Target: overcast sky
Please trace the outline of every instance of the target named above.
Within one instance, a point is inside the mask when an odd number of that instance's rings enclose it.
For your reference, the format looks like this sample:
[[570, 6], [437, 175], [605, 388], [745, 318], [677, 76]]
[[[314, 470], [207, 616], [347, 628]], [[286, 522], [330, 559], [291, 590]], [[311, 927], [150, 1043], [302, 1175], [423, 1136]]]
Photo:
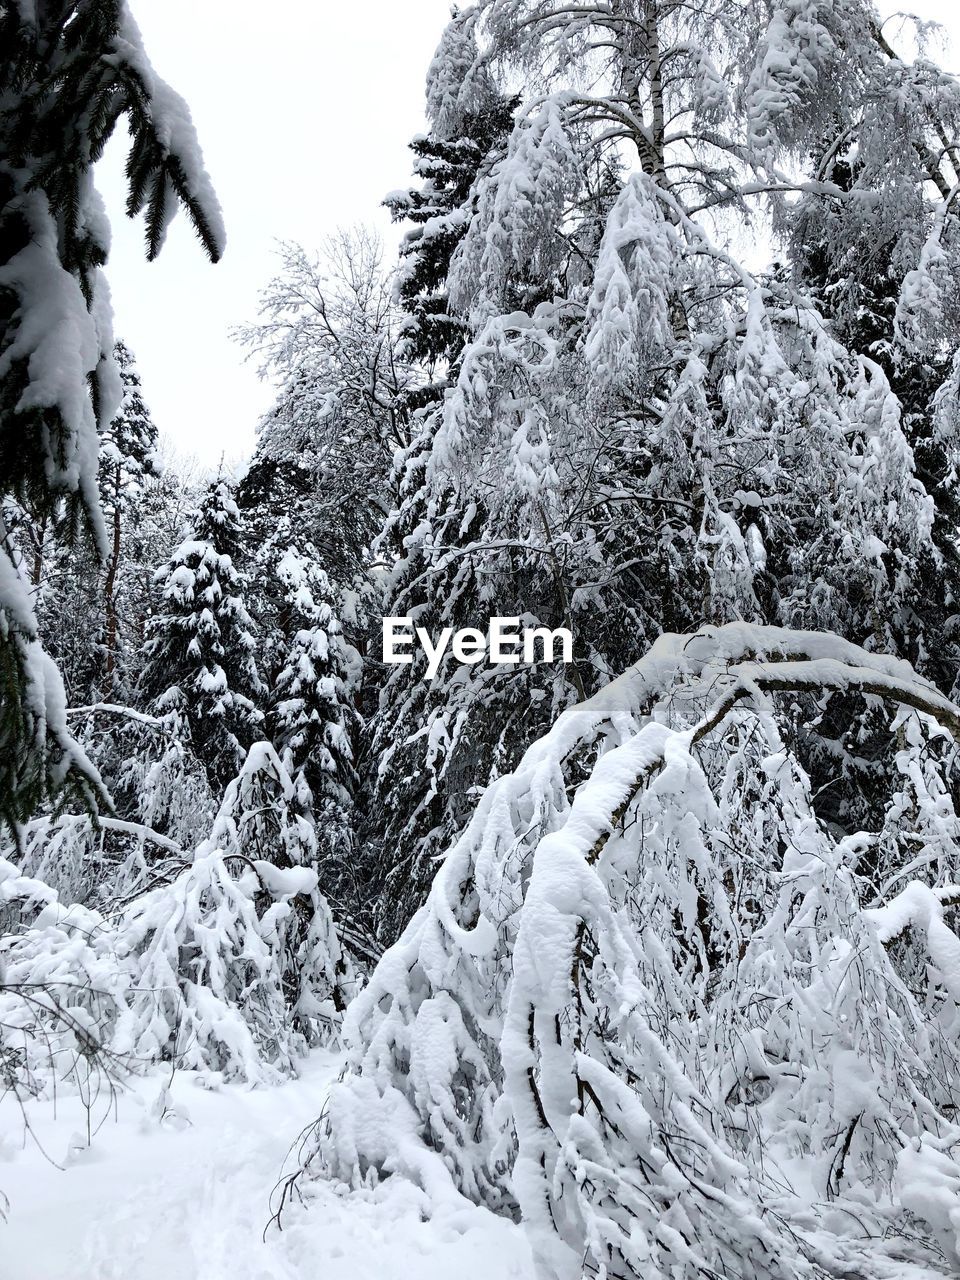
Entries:
[[449, 0], [360, 0], [342, 5], [323, 0], [189, 0], [129, 0], [154, 67], [188, 102], [225, 216], [228, 248], [219, 265], [208, 264], [183, 214], [176, 217], [156, 263], [144, 262], [142, 222], [123, 217], [125, 140], [116, 137], [98, 170], [98, 183], [112, 220], [113, 242], [107, 273], [113, 298], [116, 331], [134, 351], [154, 420], [181, 452], [214, 467], [222, 453], [235, 460], [252, 450], [258, 416], [270, 405], [270, 391], [228, 335], [232, 325], [256, 319], [257, 295], [275, 271], [274, 246], [277, 239], [293, 239], [312, 249], [337, 228], [363, 222], [378, 227], [391, 254], [401, 235], [379, 203], [388, 191], [406, 184], [410, 173], [408, 140], [424, 129], [423, 88], [427, 67], [450, 12]]
[[[228, 245], [221, 264], [209, 265], [182, 214], [175, 220], [160, 258], [152, 265], [143, 260], [142, 224], [122, 217], [124, 142], [116, 138], [99, 168], [98, 181], [113, 223], [113, 246], [107, 272], [113, 295], [116, 331], [135, 352], [154, 420], [180, 453], [213, 468], [223, 454], [232, 463], [252, 451], [258, 417], [269, 406], [271, 391], [229, 336], [230, 327], [256, 318], [257, 294], [274, 272], [273, 245], [278, 238], [298, 241], [311, 250], [337, 228], [363, 222], [378, 228], [391, 255], [400, 235], [379, 203], [386, 192], [406, 184], [410, 174], [409, 139], [423, 128], [423, 87], [426, 70], [450, 10], [449, 0], [355, 0], [351, 5], [322, 0], [235, 0], [129, 0], [155, 68], [188, 101], [226, 218]], [[923, 0], [908, 6], [883, 3], [884, 13], [903, 6], [944, 23], [952, 38], [945, 65], [957, 70], [960, 22], [953, 0]]]

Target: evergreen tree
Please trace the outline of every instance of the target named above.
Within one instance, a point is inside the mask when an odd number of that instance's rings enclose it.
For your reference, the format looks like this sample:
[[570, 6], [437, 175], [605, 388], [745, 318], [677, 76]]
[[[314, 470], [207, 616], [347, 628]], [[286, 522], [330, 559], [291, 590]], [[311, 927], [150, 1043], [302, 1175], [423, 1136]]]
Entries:
[[[313, 825], [322, 892], [336, 899], [337, 909], [357, 920], [367, 915], [369, 905], [357, 882], [354, 861], [354, 828], [357, 779], [355, 759], [360, 722], [357, 706], [362, 660], [342, 629], [343, 591], [333, 585], [315, 546], [292, 529], [291, 519], [267, 505], [259, 483], [266, 472], [260, 469], [254, 477], [248, 473], [245, 497], [258, 499], [245, 513], [252, 529], [260, 531], [254, 555], [250, 600], [259, 638], [258, 662], [265, 689], [266, 731], [295, 783], [300, 806]], [[271, 496], [283, 482], [282, 472], [273, 472], [268, 482]], [[363, 626], [353, 617], [352, 630]], [[308, 489], [301, 500], [309, 505]]]
[[[447, 284], [450, 267], [475, 211], [477, 183], [502, 154], [519, 98], [503, 93], [478, 56], [475, 9], [456, 12], [445, 30], [427, 75], [427, 102], [431, 131], [411, 142], [420, 187], [392, 193], [385, 200], [395, 220], [413, 223], [402, 240], [395, 292], [406, 317], [400, 328], [399, 351], [424, 366], [429, 381], [413, 383], [399, 401], [409, 421], [410, 444], [395, 455], [392, 486], [398, 502], [380, 532], [376, 548], [390, 567], [383, 585], [383, 614], [409, 615], [433, 634], [445, 625], [476, 626], [485, 618], [485, 585], [474, 572], [473, 537], [482, 523], [486, 496], [477, 488], [467, 512], [455, 504], [450, 486], [427, 482], [426, 474], [440, 421], [437, 406], [456, 379], [471, 326], [451, 304]], [[434, 863], [453, 830], [466, 821], [478, 789], [505, 761], [499, 746], [516, 732], [515, 721], [540, 703], [543, 711], [561, 704], [537, 680], [520, 679], [488, 715], [488, 700], [477, 692], [470, 676], [425, 683], [421, 658], [411, 667], [378, 673], [378, 707], [371, 708], [364, 752], [378, 767], [367, 781], [359, 839], [364, 870], [384, 938], [394, 938], [433, 875]], [[489, 768], [474, 755], [478, 742], [499, 738]], [[535, 590], [529, 590], [524, 610], [536, 611]], [[446, 808], [446, 797], [456, 797], [454, 813]]]
[[161, 605], [148, 624], [140, 692], [159, 715], [175, 712], [189, 731], [191, 745], [202, 762], [215, 794], [221, 792], [240, 766], [264, 719], [258, 705], [264, 690], [256, 667], [254, 629], [243, 597], [248, 582], [240, 567], [246, 552], [244, 524], [227, 482], [218, 479], [209, 486], [192, 522], [191, 532], [156, 575], [162, 594]]
[[121, 632], [124, 611], [122, 566], [125, 555], [129, 556], [136, 526], [139, 522], [146, 478], [156, 473], [157, 430], [142, 397], [140, 378], [130, 351], [121, 341], [114, 348], [123, 387], [123, 398], [120, 410], [101, 439], [100, 456], [100, 483], [101, 503], [108, 528], [109, 547], [103, 589], [105, 621], [104, 652], [104, 695], [110, 697], [129, 691], [128, 673], [124, 671], [125, 649]]
[[272, 679], [270, 722], [274, 741], [287, 767], [302, 789], [314, 827], [321, 889], [334, 904], [339, 917], [356, 929], [369, 930], [371, 916], [368, 889], [357, 876], [355, 831], [357, 791], [356, 752], [360, 721], [355, 702], [359, 690], [360, 660], [355, 650], [346, 643], [337, 614], [335, 592], [309, 545], [301, 552], [291, 543], [281, 555], [274, 571], [285, 592], [280, 618], [284, 634], [281, 660]]
[[311, 547], [307, 546], [302, 554], [292, 542], [281, 553], [274, 569], [284, 592], [281, 616], [285, 642], [282, 660], [272, 680], [271, 710], [274, 743], [287, 760], [293, 775], [302, 777], [317, 807], [328, 802], [336, 807], [349, 808], [355, 783], [352, 741], [357, 721], [350, 697], [351, 664], [334, 606], [334, 592]]
[[108, 250], [108, 227], [92, 182], [92, 169], [121, 118], [127, 121], [132, 136], [127, 213], [145, 212], [148, 257], [157, 256], [171, 216], [184, 205], [210, 259], [219, 259], [224, 239], [219, 208], [206, 176], [187, 108], [149, 66], [135, 23], [122, 0], [50, 6], [5, 5], [0, 13], [0, 356], [0, 496], [2, 503], [0, 585], [0, 821], [23, 821], [43, 802], [72, 787], [86, 803], [94, 804], [98, 785], [93, 771], [71, 741], [63, 720], [63, 689], [40, 644], [20, 553], [12, 538], [6, 515], [12, 499], [40, 529], [58, 525], [67, 536], [85, 524], [100, 555], [107, 550], [97, 491], [97, 428], [111, 422], [120, 399], [108, 304], [101, 274]]
[[[390, 193], [384, 201], [395, 221], [412, 223], [401, 242], [399, 271], [393, 288], [406, 316], [400, 328], [400, 347], [405, 356], [423, 365], [431, 375], [427, 386], [413, 388], [403, 400], [412, 409], [436, 399], [446, 385], [469, 334], [464, 318], [451, 310], [446, 286], [451, 260], [467, 229], [472, 211], [474, 185], [479, 175], [491, 165], [509, 133], [518, 98], [501, 95], [491, 75], [482, 67], [471, 77], [476, 62], [475, 11], [469, 10], [456, 15], [446, 30], [428, 74], [427, 96], [433, 124], [428, 135], [417, 135], [410, 144], [416, 176], [422, 180], [420, 186]], [[455, 68], [460, 64], [466, 77], [458, 84]]]
[[35, 555], [33, 577], [39, 626], [44, 643], [61, 670], [71, 704], [86, 705], [102, 699], [113, 702], [130, 702], [148, 604], [143, 587], [144, 564], [140, 563], [149, 503], [145, 502], [147, 485], [157, 480], [157, 431], [142, 400], [139, 376], [128, 348], [120, 341], [114, 349], [124, 391], [120, 410], [101, 435], [98, 480], [99, 503], [107, 525], [108, 553], [103, 561], [89, 535], [81, 532], [72, 545], [62, 546], [53, 529], [34, 530]]

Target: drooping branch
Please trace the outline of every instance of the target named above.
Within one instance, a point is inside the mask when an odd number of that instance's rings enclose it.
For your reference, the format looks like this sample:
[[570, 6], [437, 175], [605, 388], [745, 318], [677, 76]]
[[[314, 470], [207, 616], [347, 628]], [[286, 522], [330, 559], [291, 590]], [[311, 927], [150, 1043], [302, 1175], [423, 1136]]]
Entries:
[[[906, 706], [932, 718], [960, 741], [960, 710], [904, 665], [881, 655], [873, 655], [832, 637], [737, 625], [707, 629], [688, 640], [666, 636], [626, 679], [650, 680], [647, 710], [635, 731], [620, 745], [601, 755], [591, 795], [578, 794], [563, 825], [546, 836], [535, 854], [528, 892], [533, 938], [549, 919], [555, 938], [568, 937], [547, 962], [536, 961], [533, 980], [548, 1006], [539, 1014], [536, 995], [521, 988], [513, 990], [504, 1041], [509, 1095], [517, 1123], [522, 1177], [530, 1180], [524, 1213], [540, 1213], [544, 1225], [552, 1221], [558, 1237], [579, 1248], [580, 1241], [549, 1188], [557, 1183], [554, 1162], [563, 1162], [568, 1122], [594, 1108], [602, 1131], [619, 1136], [616, 1097], [600, 1090], [584, 1070], [590, 1067], [583, 1026], [596, 961], [587, 941], [603, 910], [604, 890], [591, 871], [585, 879], [575, 869], [580, 858], [593, 869], [633, 803], [676, 750], [688, 752], [719, 728], [738, 704], [788, 692], [853, 692]], [[957, 885], [936, 892], [914, 884], [875, 921], [884, 945], [914, 924], [943, 930], [942, 909], [958, 901]], [[673, 689], [704, 702], [718, 686], [720, 693], [695, 723], [673, 729], [663, 721]], [[570, 1046], [565, 1048], [555, 1001], [560, 990], [570, 992]], [[554, 1091], [551, 1106], [545, 1103], [542, 1076], [574, 1082], [576, 1097]], [[691, 1125], [695, 1121], [687, 1103], [697, 1101], [692, 1085], [677, 1105]], [[521, 931], [514, 954], [525, 956], [531, 945]], [[704, 1195], [706, 1186], [690, 1178], [692, 1192]], [[782, 659], [768, 656], [779, 648]], [[564, 916], [573, 927], [566, 934]]]
[[[689, 732], [691, 748], [719, 727], [737, 704], [759, 693], [813, 692], [826, 693], [855, 692], [908, 706], [932, 718], [949, 731], [955, 741], [960, 742], [960, 708], [927, 684], [828, 658], [807, 659], [797, 655], [780, 662], [746, 661], [729, 668], [725, 674], [734, 677], [734, 682], [712, 708]], [[624, 817], [635, 798], [662, 764], [661, 756], [648, 765], [628, 789], [622, 801], [611, 814], [609, 827], [600, 834], [587, 859], [591, 865], [597, 861], [610, 837]]]

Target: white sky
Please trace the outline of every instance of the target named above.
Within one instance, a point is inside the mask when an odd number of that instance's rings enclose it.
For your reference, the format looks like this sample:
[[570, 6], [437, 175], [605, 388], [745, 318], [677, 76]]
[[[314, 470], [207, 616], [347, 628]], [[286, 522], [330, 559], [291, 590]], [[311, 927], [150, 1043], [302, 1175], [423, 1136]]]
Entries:
[[[134, 350], [154, 420], [180, 453], [210, 467], [244, 458], [252, 450], [258, 416], [270, 405], [271, 392], [228, 333], [234, 325], [256, 319], [258, 292], [275, 272], [274, 245], [279, 238], [299, 241], [310, 251], [338, 227], [364, 222], [380, 230], [389, 257], [401, 235], [379, 203], [386, 192], [406, 184], [410, 175], [409, 139], [423, 128], [423, 87], [426, 70], [450, 10], [449, 0], [360, 0], [344, 5], [328, 0], [274, 0], [266, 7], [251, 0], [129, 0], [154, 67], [188, 102], [226, 218], [228, 245], [220, 264], [208, 264], [184, 216], [176, 217], [158, 261], [144, 261], [142, 224], [123, 217], [125, 139], [115, 138], [97, 173], [113, 228], [113, 245], [107, 272], [113, 295], [116, 333]], [[960, 17], [955, 0], [918, 0], [903, 7], [943, 23], [952, 41], [943, 61], [951, 70], [960, 66]], [[885, 14], [902, 6], [884, 1]]]
[[338, 227], [364, 222], [379, 229], [390, 257], [401, 235], [379, 203], [387, 192], [407, 184], [410, 173], [409, 139], [424, 129], [423, 90], [426, 71], [450, 11], [450, 0], [358, 0], [352, 5], [323, 0], [271, 0], [267, 6], [247, 0], [129, 0], [154, 68], [187, 100], [227, 223], [227, 250], [219, 265], [208, 263], [184, 215], [178, 214], [156, 263], [144, 261], [142, 221], [124, 217], [126, 138], [115, 137], [98, 169], [97, 184], [107, 204], [114, 236], [107, 272], [113, 298], [115, 331], [134, 351], [153, 419], [181, 453], [214, 467], [223, 453], [230, 462], [250, 453], [259, 416], [270, 405], [271, 393], [228, 333], [232, 326], [256, 319], [258, 293], [275, 272], [274, 242], [295, 239], [311, 250]]

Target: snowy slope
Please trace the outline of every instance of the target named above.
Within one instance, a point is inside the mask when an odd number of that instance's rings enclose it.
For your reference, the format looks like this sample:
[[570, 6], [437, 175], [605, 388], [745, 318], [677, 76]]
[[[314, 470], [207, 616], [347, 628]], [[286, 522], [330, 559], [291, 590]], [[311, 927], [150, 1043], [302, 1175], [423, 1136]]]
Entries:
[[133, 1082], [94, 1137], [91, 1149], [70, 1152], [74, 1136], [85, 1133], [86, 1117], [77, 1097], [29, 1105], [28, 1118], [52, 1162], [30, 1140], [22, 1146], [23, 1123], [9, 1094], [0, 1103], [0, 1187], [10, 1200], [8, 1224], [0, 1224], [0, 1280], [239, 1280], [450, 1280], [527, 1280], [533, 1274], [521, 1229], [476, 1207], [422, 1221], [419, 1194], [409, 1183], [382, 1186], [377, 1194], [344, 1201], [322, 1187], [309, 1207], [296, 1206], [284, 1218], [284, 1230], [263, 1235], [270, 1213], [268, 1202], [292, 1140], [319, 1114], [329, 1082], [340, 1070], [338, 1058], [318, 1052], [305, 1064], [302, 1078], [275, 1088], [251, 1090], [229, 1085], [214, 1093], [198, 1087], [192, 1072], [177, 1073], [170, 1094], [175, 1114], [162, 1123], [151, 1113], [168, 1076], [159, 1073]]

